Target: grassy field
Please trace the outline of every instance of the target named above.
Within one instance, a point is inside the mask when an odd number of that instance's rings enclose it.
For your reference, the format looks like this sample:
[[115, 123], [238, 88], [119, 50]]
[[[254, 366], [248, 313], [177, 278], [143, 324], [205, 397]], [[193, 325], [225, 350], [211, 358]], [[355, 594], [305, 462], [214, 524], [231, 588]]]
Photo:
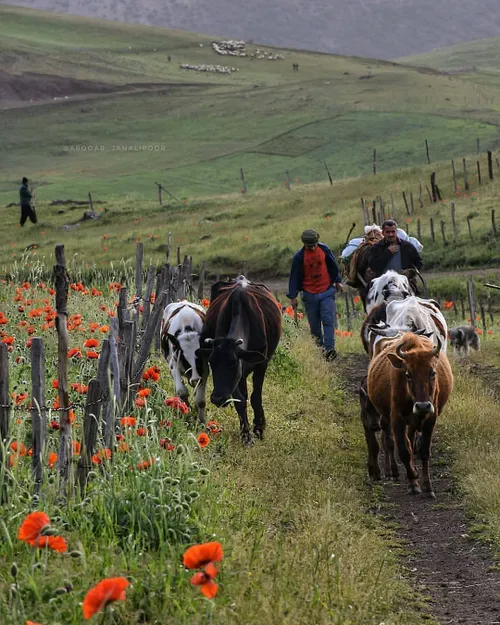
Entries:
[[[388, 171], [397, 166], [418, 166], [425, 162], [424, 138], [430, 140], [432, 160], [457, 158], [474, 151], [477, 137], [483, 149], [496, 149], [500, 144], [497, 127], [500, 112], [499, 83], [479, 86], [458, 77], [443, 76], [433, 70], [408, 67], [386, 62], [277, 49], [285, 59], [274, 61], [219, 56], [212, 51], [209, 38], [188, 33], [44, 13], [3, 6], [0, 10], [0, 61], [7, 76], [30, 72], [47, 76], [36, 80], [37, 89], [45, 82], [48, 103], [4, 110], [0, 121], [2, 172], [0, 176], [0, 203], [16, 202], [18, 180], [24, 173], [33, 180], [40, 201], [86, 195], [90, 191], [106, 200], [131, 195], [144, 202], [156, 197], [155, 179], [180, 198], [240, 192], [240, 168], [244, 168], [250, 192], [282, 186], [286, 172], [302, 183], [327, 179], [322, 161], [326, 159], [335, 180], [371, 172], [373, 148], [377, 149], [378, 171]], [[48, 76], [96, 81], [111, 88], [124, 88], [126, 93], [109, 93], [89, 100], [84, 94], [68, 101], [56, 90], [60, 100], [53, 102]], [[226, 63], [238, 70], [229, 75], [180, 70], [180, 63]], [[299, 72], [293, 72], [292, 63], [299, 63]], [[257, 47], [248, 46], [249, 55]]]
[[[338, 254], [342, 248], [352, 224], [356, 223], [352, 236], [362, 234], [361, 196], [370, 204], [372, 199], [383, 198], [386, 214], [391, 213], [412, 235], [417, 235], [420, 220], [424, 263], [427, 270], [453, 270], [466, 267], [498, 266], [500, 258], [499, 240], [492, 233], [491, 212], [495, 208], [499, 182], [479, 184], [471, 172], [471, 190], [463, 192], [463, 181], [459, 175], [460, 192], [454, 193], [449, 162], [338, 181], [332, 187], [326, 182], [307, 185], [293, 182], [291, 193], [284, 187], [271, 191], [208, 197], [160, 206], [157, 201], [146, 202], [132, 196], [111, 200], [95, 196], [97, 213], [102, 217], [65, 230], [62, 226], [74, 224], [81, 218], [84, 209], [80, 207], [51, 206], [38, 201], [39, 225], [19, 228], [19, 207], [3, 208], [1, 212], [6, 234], [5, 243], [0, 252], [0, 269], [5, 274], [13, 268], [29, 272], [41, 259], [50, 265], [55, 242], [64, 242], [68, 248], [72, 275], [92, 275], [97, 269], [120, 275], [122, 264], [126, 265], [135, 259], [136, 241], [144, 243], [145, 263], [159, 264], [164, 261], [168, 232], [172, 233], [174, 247], [180, 246], [183, 254], [192, 255], [195, 268], [205, 259], [210, 274], [235, 275], [243, 270], [244, 262], [248, 262], [250, 276], [265, 278], [287, 275], [293, 253], [300, 245], [300, 232], [307, 227], [315, 227], [325, 242]], [[436, 171], [443, 201], [432, 205], [424, 188], [432, 171]], [[439, 291], [444, 297], [463, 290], [463, 280], [458, 284], [442, 279]], [[414, 196], [415, 214], [407, 215], [402, 196], [403, 191]], [[457, 238], [454, 242], [451, 217], [451, 200], [456, 204]], [[419, 181], [423, 181], [423, 207], [419, 208], [418, 197]], [[432, 242], [429, 217], [434, 219], [436, 241]], [[441, 221], [445, 223], [446, 246], [441, 237]], [[469, 215], [473, 239], [469, 237], [467, 221]], [[481, 156], [482, 168], [486, 172], [486, 159]], [[38, 247], [26, 252], [32, 244]]]
[[[122, 428], [111, 466], [104, 461], [94, 466], [86, 498], [76, 495], [65, 505], [58, 500], [55, 468], [48, 468], [58, 445], [57, 410], [49, 413], [50, 428], [44, 458], [44, 478], [38, 508], [49, 514], [54, 530], [67, 541], [67, 553], [37, 550], [17, 539], [18, 527], [32, 507], [30, 459], [21, 445], [30, 446], [30, 423], [26, 401], [18, 398], [27, 388], [29, 352], [24, 343], [29, 334], [21, 322], [27, 321], [44, 340], [47, 352], [47, 396], [51, 401], [56, 394], [50, 381], [56, 377], [54, 329], [43, 329], [44, 319], [28, 312], [46, 304], [47, 286], [37, 285], [37, 274], [32, 273], [33, 285], [0, 284], [0, 309], [4, 314], [3, 333], [15, 338], [10, 361], [10, 387], [20, 408], [15, 411], [8, 442], [12, 479], [8, 486], [9, 502], [0, 509], [0, 615], [2, 622], [19, 625], [35, 618], [37, 623], [82, 624], [81, 603], [88, 589], [105, 577], [125, 576], [131, 583], [125, 604], [118, 603], [103, 622], [302, 624], [310, 623], [419, 625], [429, 621], [418, 608], [419, 600], [403, 578], [397, 562], [398, 544], [382, 519], [366, 512], [372, 497], [364, 484], [364, 443], [356, 406], [348, 403], [333, 370], [321, 358], [303, 329], [297, 329], [286, 319], [283, 339], [266, 381], [264, 401], [269, 425], [265, 440], [246, 450], [240, 443], [236, 413], [209, 408], [209, 417], [216, 420], [221, 433], [209, 432], [210, 444], [202, 450], [195, 437], [203, 430], [192, 419], [164, 406], [164, 399], [173, 392], [167, 369], [156, 354], [147, 364], [160, 366], [160, 381], [142, 383], [151, 390], [145, 407], [132, 410], [136, 423]], [[69, 312], [82, 314], [81, 326], [70, 332], [70, 347], [82, 348], [84, 358], [70, 362], [70, 383], [85, 384], [95, 374], [96, 362], [86, 359], [83, 341], [90, 337], [102, 340], [99, 330], [92, 332], [90, 323], [106, 324], [115, 296], [108, 290], [94, 298], [70, 291]], [[206, 600], [189, 581], [192, 573], [181, 566], [182, 554], [188, 545], [209, 540], [220, 540], [225, 553], [217, 580], [221, 587], [214, 601]], [[75, 404], [74, 440], [82, 440], [82, 395], [72, 389], [70, 398]], [[14, 301], [17, 286], [22, 294], [21, 301]], [[17, 307], [30, 301], [22, 312]]]

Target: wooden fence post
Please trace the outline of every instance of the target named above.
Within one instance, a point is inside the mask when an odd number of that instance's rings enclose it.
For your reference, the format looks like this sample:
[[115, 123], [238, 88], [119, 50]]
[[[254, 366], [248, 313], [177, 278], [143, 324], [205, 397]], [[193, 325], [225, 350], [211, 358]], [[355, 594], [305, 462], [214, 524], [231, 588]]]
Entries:
[[58, 390], [60, 406], [60, 440], [57, 464], [59, 476], [59, 494], [63, 497], [67, 497], [67, 489], [71, 471], [72, 448], [69, 391], [68, 384], [68, 353], [67, 306], [69, 278], [66, 268], [63, 244], [57, 244], [55, 248], [56, 263], [54, 267], [56, 298], [56, 310], [57, 314], [55, 322], [58, 338]]
[[96, 212], [94, 210], [94, 209], [92, 197], [90, 191], [88, 194], [89, 201], [89, 205], [92, 213]]
[[477, 143], [477, 153], [479, 156], [480, 150], [480, 140], [478, 137], [476, 141]]
[[440, 226], [443, 240], [443, 242], [445, 246], [448, 244], [446, 239], [445, 232], [445, 223], [442, 219], [440, 222]]
[[[109, 338], [102, 340], [101, 352], [99, 357], [97, 373], [97, 379], [99, 383], [100, 391], [100, 395], [99, 399], [102, 404], [102, 415], [103, 419], [102, 436], [104, 441], [107, 433], [106, 426], [107, 421], [111, 419], [112, 402], [110, 402], [109, 375], [109, 367], [111, 351], [110, 340]], [[111, 448], [106, 443], [106, 447]]]
[[423, 181], [419, 180], [419, 207], [422, 208], [423, 208], [422, 190], [422, 182]]
[[492, 181], [494, 177], [493, 174], [493, 170], [492, 153], [489, 149], [487, 153], [488, 157], [488, 168], [489, 180]]
[[484, 306], [482, 301], [480, 301], [480, 311], [482, 322], [483, 329], [485, 336], [487, 332], [486, 316]]
[[376, 202], [374, 199], [372, 202], [372, 213], [373, 223], [377, 223], [376, 203]]
[[429, 148], [428, 141], [429, 140], [425, 139], [425, 143], [426, 151], [427, 161], [429, 165], [431, 162], [429, 152]]
[[495, 237], [497, 236], [497, 232], [495, 220], [495, 209], [492, 209], [491, 214], [491, 218], [492, 222], [493, 232]]
[[457, 180], [455, 166], [453, 159], [451, 162], [452, 166], [453, 179], [454, 189], [455, 195], [458, 191], [458, 189]]
[[290, 179], [289, 172], [287, 169], [285, 173], [286, 177], [285, 180], [285, 184], [288, 190], [291, 191], [291, 184]]
[[481, 187], [482, 182], [481, 177], [481, 175], [480, 163], [478, 160], [477, 162], [477, 166], [478, 182]]
[[402, 194], [404, 202], [406, 209], [407, 214], [410, 215], [409, 205], [408, 204], [405, 192], [403, 190]]
[[436, 203], [438, 198], [436, 180], [436, 172], [432, 172], [430, 179], [432, 198], [432, 203]]
[[413, 193], [411, 191], [410, 194], [410, 200], [411, 214], [414, 214], [415, 212], [414, 201], [413, 197]]
[[243, 191], [244, 194], [247, 194], [247, 186], [245, 177], [244, 173], [243, 168], [240, 168], [240, 173], [242, 181], [243, 187], [242, 191]]
[[6, 344], [0, 342], [0, 502], [6, 501], [7, 495], [7, 485], [6, 481], [7, 471], [7, 443], [10, 421], [11, 399], [9, 393], [9, 377], [8, 354], [8, 348]]
[[454, 240], [455, 242], [457, 239], [457, 230], [456, 219], [455, 202], [453, 201], [452, 200], [450, 204], [451, 208], [451, 216], [453, 228], [453, 232]]
[[467, 291], [471, 322], [471, 324], [474, 328], [476, 325], [476, 304], [473, 279], [471, 276], [467, 282]]
[[433, 198], [430, 190], [427, 184], [426, 187], [426, 188], [430, 202], [433, 203]]
[[205, 261], [202, 261], [198, 284], [198, 288], [197, 295], [200, 302], [203, 298], [204, 294], [204, 286], [206, 274], [206, 266]]
[[420, 218], [418, 218], [417, 223], [417, 237], [420, 242], [421, 239], [421, 222]]
[[32, 430], [32, 471], [34, 479], [34, 494], [39, 495], [40, 490], [43, 478], [43, 455], [47, 430], [45, 380], [45, 356], [43, 340], [35, 336], [32, 340], [30, 352], [31, 362], [31, 379], [32, 391], [31, 408]]
[[432, 240], [435, 244], [435, 239], [434, 222], [433, 217], [430, 217], [430, 228]]
[[467, 220], [469, 235], [471, 240], [473, 239], [471, 227], [471, 220], [470, 216], [467, 216]]
[[463, 159], [463, 163], [464, 183], [464, 187], [467, 192], [469, 189], [469, 185], [468, 176], [466, 159], [464, 157]]
[[376, 147], [373, 151], [373, 174], [376, 175], [377, 160], [376, 151]]
[[143, 242], [138, 242], [136, 248], [136, 260], [135, 283], [135, 309], [137, 318], [139, 318], [139, 312], [142, 296], [143, 281], [142, 276], [143, 250]]
[[170, 261], [171, 252], [172, 248], [172, 236], [171, 232], [169, 232], [167, 237], [166, 252], [166, 263], [168, 264]]
[[[83, 495], [85, 488], [88, 474], [92, 466], [91, 458], [95, 451], [97, 441], [100, 411], [101, 391], [99, 383], [96, 379], [91, 379], [89, 382], [86, 402], [83, 420], [83, 437], [81, 445], [80, 456], [77, 469], [77, 476]], [[112, 446], [107, 448], [112, 449]]]
[[117, 318], [111, 318], [109, 339], [111, 371], [113, 378], [113, 390], [112, 401], [109, 402], [105, 415], [103, 427], [103, 437], [105, 447], [111, 449], [113, 444], [115, 431], [115, 422], [118, 411], [118, 404], [120, 397], [120, 374], [118, 350], [118, 344], [117, 342], [119, 327]]
[[333, 185], [333, 180], [327, 164], [325, 160], [323, 160], [323, 162], [325, 166], [327, 173], [329, 179], [330, 185]]
[[144, 296], [143, 305], [143, 312], [141, 329], [143, 330], [147, 324], [149, 318], [151, 307], [151, 297], [154, 285], [155, 277], [155, 266], [150, 265], [148, 269], [145, 292]]

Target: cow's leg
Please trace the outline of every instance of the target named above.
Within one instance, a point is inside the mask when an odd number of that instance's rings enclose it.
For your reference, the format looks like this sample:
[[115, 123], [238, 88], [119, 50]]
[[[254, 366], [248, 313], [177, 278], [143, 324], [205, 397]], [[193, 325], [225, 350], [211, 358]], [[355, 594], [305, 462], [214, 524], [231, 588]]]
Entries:
[[266, 423], [264, 411], [262, 403], [262, 393], [263, 385], [268, 363], [264, 362], [255, 366], [253, 373], [253, 391], [251, 397], [251, 403], [254, 414], [253, 429], [254, 434], [260, 439], [262, 439]]
[[393, 420], [393, 429], [397, 444], [399, 458], [406, 468], [408, 482], [409, 484], [408, 489], [411, 494], [419, 494], [421, 491], [417, 478], [418, 474], [414, 467], [413, 458], [413, 450], [407, 435], [407, 429], [406, 425], [400, 417]]
[[200, 423], [204, 424], [206, 420], [206, 386], [207, 378], [202, 376], [197, 383], [195, 390], [195, 404], [196, 406], [198, 419]]
[[393, 434], [389, 419], [383, 417], [381, 421], [382, 429], [382, 440], [384, 451], [384, 473], [386, 478], [391, 478], [396, 482], [399, 478], [399, 470], [395, 456], [395, 447]]
[[422, 433], [420, 441], [419, 453], [422, 463], [422, 487], [423, 491], [428, 493], [431, 498], [435, 498], [435, 494], [433, 488], [430, 477], [429, 466], [431, 444], [434, 426], [436, 421], [436, 416], [427, 418], [422, 429]]
[[250, 446], [253, 443], [250, 431], [247, 413], [247, 402], [248, 394], [246, 377], [242, 376], [235, 391], [233, 393], [233, 397], [235, 400], [235, 407], [239, 416], [240, 422], [240, 432], [243, 443]]

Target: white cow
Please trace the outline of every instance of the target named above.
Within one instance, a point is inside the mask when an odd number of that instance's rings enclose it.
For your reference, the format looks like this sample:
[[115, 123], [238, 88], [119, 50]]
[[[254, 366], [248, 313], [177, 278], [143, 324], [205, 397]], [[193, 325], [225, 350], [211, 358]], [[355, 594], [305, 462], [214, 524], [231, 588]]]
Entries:
[[385, 272], [382, 276], [375, 278], [371, 281], [366, 299], [366, 312], [368, 314], [377, 306], [385, 302], [387, 303], [396, 300], [402, 300], [414, 294], [407, 277], [391, 270]]
[[388, 337], [395, 336], [402, 331], [406, 332], [409, 331], [417, 332], [425, 335], [432, 339], [435, 345], [441, 344], [441, 351], [446, 354], [448, 329], [446, 321], [440, 310], [439, 305], [433, 300], [427, 300], [414, 296], [410, 296], [403, 300], [396, 300], [392, 301], [387, 305], [386, 310], [385, 328], [379, 333], [384, 336], [379, 336], [375, 339], [375, 343], [384, 337]]
[[166, 306], [160, 328], [162, 353], [169, 365], [171, 375], [175, 385], [175, 392], [183, 401], [189, 405], [189, 392], [183, 381], [183, 376], [187, 379], [189, 384], [195, 388], [195, 403], [200, 423], [205, 423], [206, 403], [205, 399], [206, 383], [208, 375], [208, 369], [201, 359], [197, 357], [196, 353], [200, 346], [200, 336], [205, 318], [205, 312], [204, 307], [185, 301], [170, 304]]

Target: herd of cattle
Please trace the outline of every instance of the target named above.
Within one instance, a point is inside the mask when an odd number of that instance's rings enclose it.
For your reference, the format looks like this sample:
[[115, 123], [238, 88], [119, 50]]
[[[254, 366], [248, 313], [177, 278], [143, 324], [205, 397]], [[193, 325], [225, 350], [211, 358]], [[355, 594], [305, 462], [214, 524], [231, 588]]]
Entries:
[[[437, 418], [447, 402], [453, 387], [453, 374], [446, 355], [448, 327], [437, 302], [415, 296], [406, 277], [390, 270], [372, 282], [366, 300], [366, 316], [361, 329], [361, 340], [370, 360], [367, 373], [360, 386], [361, 415], [368, 448], [368, 473], [373, 480], [381, 479], [377, 433], [381, 431], [386, 477], [397, 479], [399, 474], [395, 456], [395, 447], [406, 471], [410, 493], [421, 493], [413, 453], [418, 453], [422, 463], [422, 489], [434, 498], [434, 493], [429, 471], [429, 463], [432, 435]], [[205, 422], [205, 389], [210, 369], [213, 377], [212, 403], [220, 407], [234, 403], [240, 419], [240, 429], [243, 442], [251, 445], [252, 439], [247, 413], [247, 377], [253, 373], [252, 409], [254, 413], [253, 434], [261, 439], [266, 425], [262, 401], [262, 388], [268, 364], [278, 345], [281, 334], [281, 306], [265, 286], [251, 283], [243, 275], [229, 282], [217, 282], [212, 288], [210, 305], [207, 311], [202, 307], [186, 301], [170, 304], [166, 307], [161, 326], [161, 346], [175, 384], [175, 393], [189, 404], [188, 390], [183, 378], [194, 388], [195, 403], [199, 420]], [[467, 326], [451, 330], [451, 342], [457, 348], [478, 348], [477, 334]]]

